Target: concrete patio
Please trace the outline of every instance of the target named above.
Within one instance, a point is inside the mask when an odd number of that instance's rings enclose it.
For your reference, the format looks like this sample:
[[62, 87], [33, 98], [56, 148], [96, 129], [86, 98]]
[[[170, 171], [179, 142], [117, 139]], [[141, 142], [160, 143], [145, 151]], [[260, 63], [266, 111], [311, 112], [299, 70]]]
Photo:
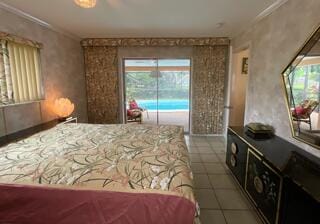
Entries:
[[[184, 132], [189, 132], [189, 111], [187, 110], [183, 110], [179, 111], [159, 111], [159, 124], [175, 125], [179, 125], [184, 127]], [[157, 111], [146, 111], [144, 112], [143, 113], [143, 119], [142, 123], [147, 124], [157, 124]]]

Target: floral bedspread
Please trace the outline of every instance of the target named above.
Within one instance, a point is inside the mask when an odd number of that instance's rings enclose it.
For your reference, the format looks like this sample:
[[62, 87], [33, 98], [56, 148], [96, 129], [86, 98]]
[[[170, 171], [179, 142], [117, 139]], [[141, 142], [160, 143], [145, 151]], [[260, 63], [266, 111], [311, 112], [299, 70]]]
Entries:
[[193, 192], [193, 183], [187, 150], [184, 139], [183, 128], [178, 126], [117, 125], [69, 124], [64, 124], [34, 135], [26, 139], [8, 145], [0, 149], [0, 184], [46, 185], [51, 187], [108, 190], [122, 192], [146, 193], [147, 192], [180, 196], [195, 203]]

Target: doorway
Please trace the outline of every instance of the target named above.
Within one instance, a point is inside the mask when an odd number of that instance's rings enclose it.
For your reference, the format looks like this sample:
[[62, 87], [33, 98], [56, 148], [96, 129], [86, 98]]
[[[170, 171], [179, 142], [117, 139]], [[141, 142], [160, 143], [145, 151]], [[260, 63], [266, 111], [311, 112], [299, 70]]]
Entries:
[[232, 68], [230, 88], [230, 95], [229, 118], [229, 126], [243, 126], [245, 121], [245, 113], [246, 101], [247, 87], [249, 72], [249, 65], [250, 61], [249, 54], [249, 48], [233, 54]]
[[190, 83], [191, 59], [161, 59], [155, 58], [129, 59], [123, 59], [124, 83], [124, 94], [126, 122], [132, 121], [131, 120], [130, 112], [132, 108], [132, 102], [135, 101], [138, 108], [143, 109], [142, 112], [141, 123], [148, 124], [155, 124], [178, 125], [183, 126], [186, 133], [188, 133], [190, 129]]

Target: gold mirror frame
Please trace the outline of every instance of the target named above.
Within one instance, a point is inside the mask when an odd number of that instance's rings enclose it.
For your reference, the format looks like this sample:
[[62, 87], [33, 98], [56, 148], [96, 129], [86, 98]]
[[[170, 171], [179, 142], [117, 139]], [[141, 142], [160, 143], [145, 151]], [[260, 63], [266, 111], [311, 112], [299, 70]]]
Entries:
[[[292, 66], [294, 62], [298, 57], [304, 49], [306, 46], [320, 30], [320, 24], [315, 30], [299, 49], [293, 58], [288, 65], [283, 71], [281, 74], [282, 84], [283, 89], [284, 93], [287, 110], [289, 117], [290, 121], [290, 125], [292, 136], [295, 139], [302, 142], [307, 144], [311, 146], [320, 150], [320, 145], [313, 144], [312, 142], [308, 142], [308, 141], [302, 138], [297, 135], [295, 129], [294, 129], [292, 112], [290, 108], [289, 97], [287, 88], [286, 83], [287, 85], [285, 78], [286, 80], [286, 76], [285, 74], [290, 67], [291, 66]], [[320, 39], [318, 40], [319, 42], [320, 40]]]

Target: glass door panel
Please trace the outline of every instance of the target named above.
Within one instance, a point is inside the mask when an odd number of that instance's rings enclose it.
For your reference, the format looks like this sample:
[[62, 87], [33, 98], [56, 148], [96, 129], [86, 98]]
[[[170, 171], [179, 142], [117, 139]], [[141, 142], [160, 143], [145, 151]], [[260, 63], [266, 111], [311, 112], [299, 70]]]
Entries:
[[[124, 76], [125, 96], [125, 106], [126, 122], [137, 122], [153, 124], [158, 124], [158, 119], [157, 112], [158, 108], [157, 97], [157, 89], [158, 84], [157, 75], [157, 60], [151, 59], [124, 59], [124, 70], [125, 78]], [[132, 102], [136, 100], [136, 105]]]
[[159, 59], [158, 62], [158, 114], [159, 124], [179, 125], [184, 127], [184, 132], [189, 132], [189, 110], [190, 80], [190, 59]]
[[[126, 121], [129, 122], [134, 121], [149, 124], [161, 124], [178, 125], [183, 126], [185, 132], [189, 132], [190, 82], [190, 59], [124, 59], [124, 68], [125, 74], [124, 78], [126, 111]], [[132, 107], [131, 102], [135, 100], [139, 109], [143, 109], [141, 112], [141, 120], [135, 120], [132, 116]]]

